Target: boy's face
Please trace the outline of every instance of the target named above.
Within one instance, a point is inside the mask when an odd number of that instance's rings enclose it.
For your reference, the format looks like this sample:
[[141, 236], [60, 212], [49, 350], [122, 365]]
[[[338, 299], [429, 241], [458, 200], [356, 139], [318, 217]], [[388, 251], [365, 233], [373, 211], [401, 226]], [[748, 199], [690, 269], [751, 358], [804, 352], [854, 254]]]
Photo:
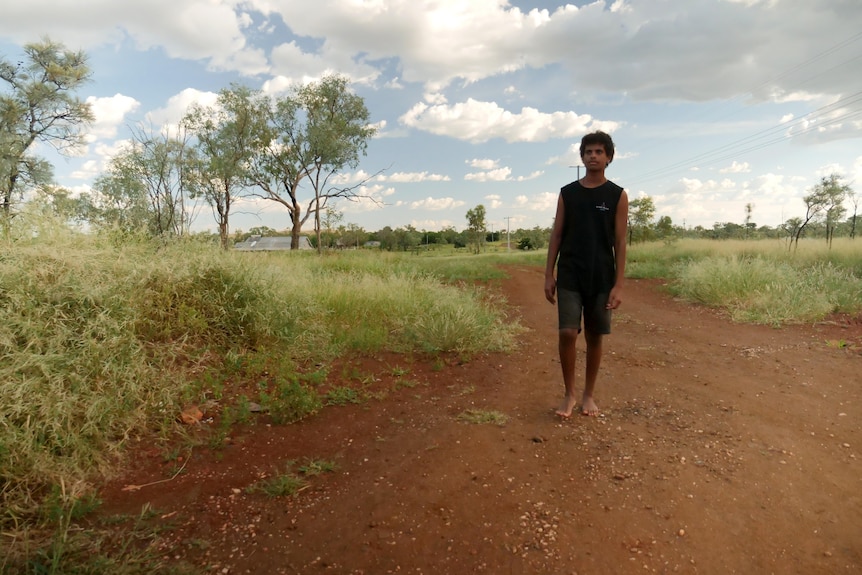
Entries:
[[582, 156], [582, 161], [587, 169], [591, 168], [596, 169], [605, 168], [610, 163], [603, 145], [599, 144], [590, 144], [585, 147]]

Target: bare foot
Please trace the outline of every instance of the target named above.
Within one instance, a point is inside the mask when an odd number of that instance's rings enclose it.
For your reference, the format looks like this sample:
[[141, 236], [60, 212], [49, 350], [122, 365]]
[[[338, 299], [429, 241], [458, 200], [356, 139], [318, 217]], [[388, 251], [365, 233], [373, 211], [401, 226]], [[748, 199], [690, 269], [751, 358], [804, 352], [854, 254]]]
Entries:
[[571, 416], [578, 400], [574, 397], [566, 396], [564, 400], [560, 406], [555, 412], [559, 417], [567, 418]]
[[582, 401], [581, 414], [587, 416], [597, 416], [599, 413], [599, 409], [591, 396], [584, 396]]

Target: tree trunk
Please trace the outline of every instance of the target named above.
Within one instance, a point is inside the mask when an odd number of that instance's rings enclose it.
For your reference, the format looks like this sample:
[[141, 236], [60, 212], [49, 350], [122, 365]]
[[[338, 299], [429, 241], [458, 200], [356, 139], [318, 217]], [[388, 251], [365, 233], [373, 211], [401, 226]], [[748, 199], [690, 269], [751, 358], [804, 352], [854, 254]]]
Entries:
[[300, 220], [300, 216], [298, 210], [294, 210], [291, 214], [291, 220], [292, 224], [291, 229], [291, 250], [299, 250], [300, 227], [301, 225]]

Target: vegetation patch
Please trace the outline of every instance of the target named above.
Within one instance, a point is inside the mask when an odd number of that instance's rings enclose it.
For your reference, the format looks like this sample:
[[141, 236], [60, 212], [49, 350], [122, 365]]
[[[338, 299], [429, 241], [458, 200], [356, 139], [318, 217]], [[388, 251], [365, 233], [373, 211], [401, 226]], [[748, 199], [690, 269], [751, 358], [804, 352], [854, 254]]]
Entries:
[[508, 416], [498, 411], [488, 410], [469, 409], [458, 415], [458, 419], [465, 422], [475, 424], [492, 424], [502, 426], [508, 421]]

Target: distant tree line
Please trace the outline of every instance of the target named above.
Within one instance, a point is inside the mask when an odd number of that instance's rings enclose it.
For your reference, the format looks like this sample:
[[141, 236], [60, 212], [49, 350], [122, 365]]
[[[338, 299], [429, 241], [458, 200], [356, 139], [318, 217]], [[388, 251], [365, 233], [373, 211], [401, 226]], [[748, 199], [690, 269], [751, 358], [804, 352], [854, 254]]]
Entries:
[[834, 173], [820, 179], [819, 183], [810, 188], [802, 200], [805, 212], [804, 217], [792, 217], [776, 227], [758, 226], [753, 219], [755, 204], [746, 203], [743, 223], [729, 222], [715, 222], [711, 228], [701, 226], [687, 227], [674, 224], [669, 216], [662, 216], [655, 220], [656, 210], [652, 197], [644, 196], [631, 201], [629, 211], [629, 243], [659, 240], [669, 241], [680, 238], [727, 239], [787, 239], [789, 249], [797, 245], [800, 238], [807, 237], [824, 239], [830, 246], [834, 237], [856, 238], [859, 225], [859, 197], [839, 174]]

